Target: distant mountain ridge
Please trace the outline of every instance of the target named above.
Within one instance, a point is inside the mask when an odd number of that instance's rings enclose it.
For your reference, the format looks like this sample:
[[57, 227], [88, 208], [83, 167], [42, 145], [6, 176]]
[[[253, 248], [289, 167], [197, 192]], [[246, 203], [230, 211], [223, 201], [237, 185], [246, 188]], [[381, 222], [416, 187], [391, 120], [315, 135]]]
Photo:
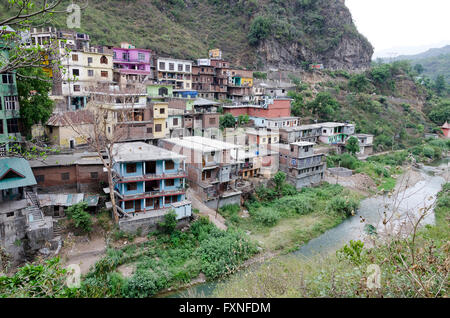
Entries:
[[439, 48], [433, 48], [426, 51], [425, 52], [413, 55], [401, 55], [394, 58], [392, 59], [397, 60], [408, 60], [412, 61], [429, 58], [436, 57], [445, 54], [450, 54], [450, 45], [449, 45]]

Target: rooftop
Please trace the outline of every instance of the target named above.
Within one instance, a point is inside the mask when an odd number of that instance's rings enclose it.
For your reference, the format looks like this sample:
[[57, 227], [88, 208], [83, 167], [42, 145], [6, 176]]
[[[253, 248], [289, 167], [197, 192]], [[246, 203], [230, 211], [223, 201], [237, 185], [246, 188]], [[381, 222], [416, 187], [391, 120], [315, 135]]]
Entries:
[[329, 122], [324, 122], [326, 123], [321, 123], [319, 124], [323, 127], [334, 127], [345, 126], [352, 125], [354, 124], [345, 123]]
[[82, 124], [92, 124], [94, 121], [92, 113], [88, 110], [80, 110], [76, 111], [61, 112], [53, 113], [45, 125], [52, 126], [68, 126], [71, 124], [81, 125]]
[[30, 167], [30, 166], [26, 160], [22, 158], [2, 158], [0, 161], [0, 190], [4, 190], [21, 187], [36, 185], [37, 183]]
[[205, 153], [210, 152], [221, 150], [238, 149], [243, 147], [241, 146], [219, 140], [207, 138], [199, 136], [191, 136], [189, 137], [178, 138], [164, 139], [168, 142], [182, 147], [201, 151]]
[[301, 146], [299, 147], [310, 146], [314, 146], [315, 144], [316, 143], [308, 142], [301, 141], [299, 142], [292, 143], [289, 145]]
[[84, 153], [79, 153], [56, 155], [50, 155], [43, 160], [32, 160], [28, 161], [32, 168], [42, 167], [61, 166], [68, 166], [76, 164], [83, 165], [93, 165], [102, 164], [101, 160], [96, 152], [82, 152]]
[[221, 103], [213, 101], [207, 99], [199, 98], [195, 100], [193, 104], [195, 106], [203, 106], [214, 105], [218, 105]]
[[313, 124], [309, 125], [303, 125], [295, 127], [292, 127], [280, 128], [280, 130], [289, 131], [298, 131], [312, 129], [320, 129], [322, 126], [318, 124]]
[[119, 162], [129, 162], [150, 161], [154, 160], [175, 159], [185, 159], [186, 157], [171, 151], [142, 142], [135, 142], [131, 143], [122, 143], [114, 145], [113, 150], [114, 161]]

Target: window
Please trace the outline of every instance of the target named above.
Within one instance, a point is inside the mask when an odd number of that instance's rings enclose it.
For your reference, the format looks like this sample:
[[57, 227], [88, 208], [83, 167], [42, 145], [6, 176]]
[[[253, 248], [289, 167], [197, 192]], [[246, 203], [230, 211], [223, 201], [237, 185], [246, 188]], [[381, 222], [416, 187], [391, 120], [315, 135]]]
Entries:
[[143, 53], [138, 53], [138, 60], [141, 61], [145, 61], [145, 54]]
[[5, 96], [4, 98], [5, 110], [17, 110], [19, 109], [18, 98], [17, 96]]
[[165, 163], [165, 169], [168, 170], [173, 170], [175, 167], [175, 165], [174, 161], [170, 160], [166, 160]]
[[91, 179], [98, 179], [98, 172], [92, 172], [90, 173]]
[[3, 84], [13, 84], [13, 78], [12, 74], [2, 74], [2, 80]]
[[211, 170], [205, 170], [207, 171], [203, 171], [202, 176], [202, 180], [205, 180], [211, 178]]
[[88, 70], [88, 75], [89, 77], [93, 77], [94, 75], [94, 71], [92, 70]]
[[153, 130], [152, 127], [148, 127], [150, 128], [147, 128], [147, 133], [152, 133]]
[[159, 69], [161, 70], [165, 70], [165, 62], [159, 62]]
[[165, 182], [165, 186], [169, 186], [168, 187], [176, 185], [175, 184], [175, 183], [174, 179], [166, 179]]
[[162, 130], [162, 125], [160, 124], [156, 124], [155, 127], [155, 132], [161, 132]]
[[64, 180], [69, 180], [70, 178], [70, 173], [68, 172], [64, 173], [61, 173], [61, 179]]
[[160, 108], [160, 114], [165, 114], [165, 108]]
[[100, 59], [100, 63], [103, 64], [108, 64], [108, 60], [106, 56], [102, 56]]
[[18, 133], [19, 131], [18, 120], [17, 118], [13, 118], [11, 119], [7, 119], [7, 132], [10, 133]]
[[125, 209], [133, 209], [134, 207], [134, 201], [125, 201]]
[[117, 55], [115, 51], [113, 53], [113, 59], [117, 59]]
[[166, 196], [165, 199], [165, 203], [173, 203], [178, 202], [178, 196], [176, 195], [172, 195], [174, 196]]
[[185, 66], [185, 70], [186, 72], [190, 72], [191, 70], [191, 66], [187, 64]]
[[178, 124], [178, 118], [173, 118], [173, 126], [177, 126]]
[[122, 53], [122, 59], [128, 61], [129, 59], [129, 54], [127, 53]]
[[36, 181], [39, 183], [44, 182], [45, 178], [45, 176], [43, 175], [37, 175], [36, 177]]
[[183, 71], [183, 65], [182, 64], [178, 64], [178, 71], [181, 72]]
[[127, 191], [132, 191], [137, 190], [137, 183], [133, 182], [134, 183], [127, 183], [126, 188], [127, 186]]
[[136, 163], [130, 163], [126, 164], [126, 172], [129, 173], [136, 173], [137, 169], [137, 167]]
[[214, 125], [216, 122], [216, 118], [209, 118], [209, 123], [210, 125]]
[[169, 70], [173, 71], [174, 69], [174, 63], [169, 63]]
[[8, 217], [13, 217], [15, 212], [10, 212], [5, 215]]
[[73, 76], [79, 76], [80, 74], [80, 73], [79, 69], [73, 69], [72, 72]]
[[153, 198], [147, 198], [145, 202], [146, 207], [152, 207], [154, 203], [154, 202]]
[[108, 71], [101, 71], [101, 77], [108, 77]]
[[3, 119], [0, 119], [0, 134], [3, 134], [4, 132], [3, 123]]
[[72, 57], [72, 61], [78, 61], [78, 55], [77, 54], [73, 54]]
[[75, 85], [74, 84], [73, 89], [75, 92], [79, 92], [80, 90], [80, 85]]
[[168, 89], [166, 87], [162, 87], [158, 89], [158, 94], [159, 96], [163, 96], [168, 95]]

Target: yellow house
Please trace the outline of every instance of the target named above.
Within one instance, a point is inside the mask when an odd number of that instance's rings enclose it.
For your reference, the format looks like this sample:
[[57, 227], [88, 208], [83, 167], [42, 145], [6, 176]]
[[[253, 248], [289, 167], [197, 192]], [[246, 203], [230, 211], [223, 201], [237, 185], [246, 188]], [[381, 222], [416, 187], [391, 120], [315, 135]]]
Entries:
[[153, 102], [152, 113], [153, 111], [153, 123], [154, 127], [153, 128], [153, 132], [154, 138], [165, 138], [167, 133], [166, 120], [168, 117], [168, 103], [166, 102]]
[[45, 131], [50, 143], [61, 148], [74, 148], [77, 146], [87, 144], [87, 139], [93, 128], [93, 121], [91, 113], [85, 110], [55, 113], [54, 112], [46, 124]]
[[253, 85], [253, 78], [249, 78], [243, 77], [241, 79], [241, 85], [243, 86], [247, 86], [252, 87]]

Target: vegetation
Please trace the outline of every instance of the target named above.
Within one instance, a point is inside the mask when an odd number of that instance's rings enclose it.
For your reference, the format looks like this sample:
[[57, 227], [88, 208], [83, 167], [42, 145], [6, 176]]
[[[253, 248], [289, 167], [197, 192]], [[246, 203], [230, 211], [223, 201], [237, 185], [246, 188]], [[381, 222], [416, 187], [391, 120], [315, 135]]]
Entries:
[[[214, 296], [221, 297], [240, 297], [244, 298], [269, 297], [406, 297], [448, 297], [448, 265], [449, 260], [448, 245], [450, 210], [450, 184], [446, 183], [438, 196], [435, 209], [436, 219], [436, 225], [428, 225], [417, 232], [412, 232], [411, 236], [406, 239], [396, 236], [387, 241], [381, 241], [377, 239], [376, 230], [372, 235], [376, 242], [374, 247], [367, 247], [362, 241], [351, 241], [340, 249], [333, 255], [323, 257], [307, 258], [286, 257], [275, 259], [253, 270], [240, 273], [227, 282], [219, 284], [215, 289]], [[373, 264], [379, 266], [381, 278], [379, 289], [376, 284], [372, 287], [369, 282], [375, 283], [374, 276], [376, 268]]]
[[92, 231], [92, 226], [93, 222], [91, 216], [86, 210], [88, 206], [87, 202], [83, 201], [81, 202], [71, 206], [67, 209], [66, 213], [69, 219], [73, 220], [75, 228], [79, 229], [83, 232], [87, 233]]
[[219, 117], [219, 125], [220, 129], [230, 128], [234, 128], [236, 124], [236, 120], [234, 116], [232, 114], [228, 113]]
[[346, 143], [346, 150], [353, 155], [360, 151], [359, 142], [358, 138], [352, 136], [352, 137], [349, 138]]

